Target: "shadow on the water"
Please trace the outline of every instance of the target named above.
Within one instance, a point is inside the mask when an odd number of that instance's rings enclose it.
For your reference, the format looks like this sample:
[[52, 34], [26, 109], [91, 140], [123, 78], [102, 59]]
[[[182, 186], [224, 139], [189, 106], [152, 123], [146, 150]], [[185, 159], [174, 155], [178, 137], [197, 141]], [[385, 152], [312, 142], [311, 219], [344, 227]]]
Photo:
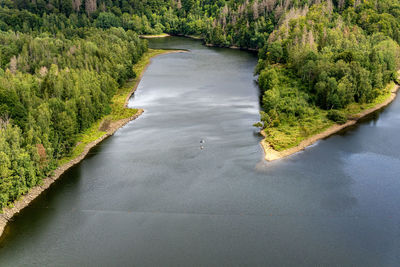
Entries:
[[[0, 265], [15, 266], [26, 264], [49, 265], [166, 265], [229, 265], [241, 264], [240, 259], [254, 259], [253, 263], [265, 263], [274, 266], [295, 256], [302, 260], [297, 265], [307, 266], [335, 262], [343, 266], [363, 265], [367, 261], [374, 263], [387, 258], [396, 248], [395, 236], [386, 229], [395, 229], [398, 216], [396, 206], [387, 207], [389, 203], [399, 203], [398, 161], [383, 156], [386, 146], [382, 145], [387, 138], [395, 137], [398, 128], [385, 128], [385, 132], [391, 131], [390, 135], [362, 129], [345, 138], [335, 137], [282, 160], [253, 165], [262, 158], [261, 137], [256, 128], [250, 126], [259, 118], [257, 102], [260, 95], [252, 84], [255, 59], [243, 52], [218, 48], [204, 48], [197, 40], [167, 38], [161, 41], [174, 47], [191, 48], [193, 52], [162, 57], [154, 61], [135, 100], [151, 117], [141, 119], [91, 150], [85, 160], [68, 171], [14, 220], [7, 231], [7, 244], [0, 242]], [[378, 121], [379, 112], [368, 117], [367, 122]], [[391, 109], [391, 115], [380, 117], [386, 123], [395, 112]], [[385, 221], [381, 215], [387, 214], [396, 216]], [[371, 147], [371, 139], [384, 141]], [[398, 158], [398, 149], [394, 145], [394, 154]]]
[[260, 111], [263, 105], [262, 101], [263, 97], [263, 93], [264, 93], [260, 87], [259, 88], [258, 77], [257, 74], [255, 77], [257, 78], [253, 81], [254, 87], [255, 85], [258, 89], [258, 97], [260, 109]]
[[[364, 125], [370, 124], [371, 122], [375, 125], [379, 120], [382, 114], [383, 114], [390, 108], [393, 103], [393, 102], [387, 106], [380, 109], [370, 114], [369, 114], [362, 118], [358, 120], [356, 124], [349, 126], [334, 134], [336, 135], [343, 136], [343, 137], [349, 134], [351, 134], [361, 126]], [[326, 139], [330, 137], [325, 138]]]
[[[60, 194], [73, 192], [79, 190], [79, 185], [81, 181], [83, 165], [85, 161], [95, 157], [97, 154], [101, 153], [103, 146], [109, 140], [107, 139], [102, 142], [91, 149], [84, 160], [73, 166], [62, 174], [56, 181], [52, 183], [48, 189], [44, 191], [27, 206], [12, 218], [5, 228], [0, 240], [0, 248], [5, 247], [6, 240], [11, 239], [16, 239], [20, 238], [18, 233], [22, 230], [24, 232], [38, 233], [46, 228], [46, 225], [51, 225], [53, 217], [54, 219], [59, 211], [65, 213], [74, 209], [75, 208], [71, 206], [69, 210], [57, 211], [50, 207], [49, 206], [50, 202], [54, 206], [60, 198]], [[30, 222], [28, 225], [23, 219], [30, 218]], [[41, 213], [37, 211], [41, 209]], [[43, 210], [47, 210], [47, 212], [43, 212]]]

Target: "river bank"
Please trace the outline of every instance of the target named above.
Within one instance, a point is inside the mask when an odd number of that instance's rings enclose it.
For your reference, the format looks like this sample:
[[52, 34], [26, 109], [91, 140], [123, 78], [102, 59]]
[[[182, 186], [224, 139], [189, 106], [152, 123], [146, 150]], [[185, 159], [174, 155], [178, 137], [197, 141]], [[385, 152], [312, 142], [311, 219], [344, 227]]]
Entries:
[[[361, 119], [372, 113], [377, 111], [389, 105], [396, 97], [400, 86], [396, 84], [392, 89], [389, 98], [373, 107], [356, 114], [344, 124], [336, 124], [330, 127], [324, 131], [308, 138], [304, 140], [298, 145], [294, 147], [281, 151], [275, 150], [264, 138], [260, 143], [262, 147], [264, 152], [264, 156], [265, 160], [270, 161], [278, 160], [289, 156], [301, 151], [320, 140], [328, 137], [350, 126], [354, 125]], [[260, 133], [265, 137], [267, 137], [263, 129]]]
[[[113, 134], [119, 129], [128, 123], [138, 118], [144, 111], [143, 109], [138, 109], [135, 113], [125, 118], [120, 118], [111, 122], [107, 125], [107, 129], [100, 131], [104, 132], [101, 136], [84, 145], [84, 146], [77, 156], [68, 159], [67, 163], [63, 163], [54, 171], [53, 175], [43, 179], [42, 184], [31, 188], [28, 193], [15, 202], [14, 202], [12, 207], [4, 208], [2, 214], [0, 214], [0, 237], [1, 237], [8, 222], [17, 214], [26, 207], [36, 198], [53, 184], [66, 171], [83, 160], [87, 155], [91, 149]], [[122, 96], [125, 99], [122, 105], [126, 110], [130, 98], [136, 90], [146, 70], [151, 63], [151, 59], [161, 55], [172, 53], [182, 53], [188, 51], [180, 50], [149, 50], [148, 56], [144, 55], [138, 65], [139, 74], [134, 81], [134, 84], [127, 94]], [[116, 104], [121, 105], [117, 99]], [[97, 123], [97, 128], [102, 123]], [[103, 117], [102, 121], [106, 121]], [[77, 145], [82, 142], [77, 142]], [[98, 129], [99, 133], [100, 129]]]
[[[249, 48], [241, 47], [235, 45], [227, 46], [223, 46], [215, 45], [211, 43], [207, 43], [204, 37], [200, 36], [192, 35], [188, 35], [178, 34], [174, 36], [176, 36], [188, 38], [196, 40], [200, 40], [203, 41], [204, 45], [208, 47], [225, 48], [233, 49], [238, 50], [248, 51], [253, 52], [258, 52], [258, 49], [253, 48]], [[167, 37], [168, 35], [167, 36], [161, 36], [163, 37]], [[171, 35], [169, 35], [169, 36], [173, 36]]]
[[211, 43], [207, 43], [204, 38], [205, 37], [193, 35], [175, 34], [174, 35], [168, 34], [160, 34], [158, 35], [140, 35], [140, 38], [147, 39], [159, 38], [163, 38], [173, 36], [183, 37], [192, 39], [197, 40], [203, 41], [205, 46], [209, 47], [226, 48], [232, 49], [239, 50], [254, 52], [258, 52], [258, 49], [252, 48], [245, 48], [233, 45], [231, 46], [221, 46], [215, 45]]
[[161, 38], [163, 38], [171, 36], [172, 35], [168, 34], [164, 33], [165, 34], [161, 34], [147, 35], [141, 35], [138, 37], [145, 39]]

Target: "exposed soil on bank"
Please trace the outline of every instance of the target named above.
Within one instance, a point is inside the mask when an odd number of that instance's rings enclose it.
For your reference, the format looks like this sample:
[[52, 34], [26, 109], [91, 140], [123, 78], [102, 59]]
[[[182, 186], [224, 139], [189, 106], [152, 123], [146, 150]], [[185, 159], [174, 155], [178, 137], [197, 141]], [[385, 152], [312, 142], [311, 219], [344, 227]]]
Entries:
[[[309, 146], [320, 140], [328, 137], [344, 129], [357, 123], [361, 119], [368, 115], [385, 107], [391, 103], [396, 97], [400, 86], [396, 85], [392, 90], [391, 95], [388, 99], [372, 108], [363, 111], [355, 115], [352, 119], [348, 120], [344, 125], [336, 124], [322, 132], [312, 136], [304, 140], [298, 145], [292, 148], [286, 150], [280, 151], [276, 151], [264, 138], [261, 142], [261, 145], [264, 151], [265, 160], [270, 161], [278, 160], [289, 156], [303, 150]], [[261, 134], [265, 137], [265, 132], [261, 130]]]
[[[77, 157], [57, 168], [54, 172], [52, 176], [43, 179], [42, 184], [31, 188], [28, 193], [13, 203], [13, 207], [5, 208], [0, 216], [0, 236], [2, 235], [7, 224], [13, 217], [26, 207], [37, 197], [59, 178], [66, 171], [83, 160], [92, 148], [94, 147], [105, 139], [112, 135], [119, 129], [131, 121], [139, 117], [144, 111], [143, 109], [139, 109], [136, 114], [130, 117], [116, 121], [111, 122], [107, 128], [106, 133], [99, 138], [86, 145], [83, 152]], [[124, 107], [128, 107], [129, 100], [136, 90], [146, 70], [151, 63], [151, 59], [160, 55], [175, 53], [188, 52], [183, 50], [170, 50], [152, 57], [149, 62], [144, 68], [132, 89], [125, 99]]]
[[172, 35], [166, 34], [159, 34], [157, 35], [141, 35], [138, 37], [145, 39], [161, 38], [168, 37]]

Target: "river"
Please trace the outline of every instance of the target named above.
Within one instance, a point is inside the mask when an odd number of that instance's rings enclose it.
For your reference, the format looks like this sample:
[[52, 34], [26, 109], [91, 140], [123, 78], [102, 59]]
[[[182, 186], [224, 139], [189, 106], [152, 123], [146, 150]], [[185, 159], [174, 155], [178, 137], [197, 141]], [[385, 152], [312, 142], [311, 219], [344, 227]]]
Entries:
[[400, 103], [399, 98], [383, 111], [368, 118], [356, 126], [322, 141], [304, 151], [285, 159], [270, 163], [264, 162], [259, 136], [252, 124], [259, 120], [259, 93], [253, 73], [257, 60], [256, 55], [243, 51], [204, 47], [199, 41], [175, 37], [151, 40], [151, 47], [189, 49], [190, 53], [162, 55], [153, 59], [129, 105], [146, 110], [144, 114], [93, 149], [85, 160], [71, 169], [10, 223], [0, 243], [0, 266], [38, 265], [42, 266], [314, 266], [398, 266], [400, 258]]

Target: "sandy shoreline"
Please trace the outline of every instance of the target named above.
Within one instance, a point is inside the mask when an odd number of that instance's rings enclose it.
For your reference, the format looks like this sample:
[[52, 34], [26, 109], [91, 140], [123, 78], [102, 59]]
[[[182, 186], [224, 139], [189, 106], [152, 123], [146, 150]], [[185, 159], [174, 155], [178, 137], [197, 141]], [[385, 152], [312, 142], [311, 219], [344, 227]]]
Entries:
[[160, 34], [156, 35], [139, 35], [140, 38], [147, 39], [158, 38], [162, 38], [172, 36], [169, 34]]
[[[372, 108], [363, 111], [355, 115], [353, 119], [348, 120], [344, 125], [336, 124], [322, 132], [312, 136], [304, 140], [298, 145], [292, 148], [285, 150], [281, 151], [277, 151], [273, 149], [271, 145], [264, 139], [260, 142], [263, 149], [266, 161], [272, 161], [284, 158], [303, 150], [309, 146], [320, 140], [328, 137], [350, 126], [354, 125], [362, 118], [389, 105], [396, 97], [400, 86], [396, 84], [391, 92], [391, 96], [383, 102], [379, 104]], [[261, 131], [261, 134], [265, 137], [264, 131]]]
[[[7, 224], [11, 219], [23, 209], [28, 206], [31, 202], [43, 192], [47, 189], [66, 171], [83, 160], [91, 149], [101, 142], [105, 139], [112, 135], [119, 129], [131, 121], [137, 119], [144, 111], [143, 109], [139, 109], [136, 114], [131, 117], [112, 122], [109, 127], [107, 131], [104, 135], [92, 142], [86, 145], [83, 152], [77, 157], [59, 167], [54, 171], [53, 175], [44, 179], [42, 185], [38, 185], [30, 189], [28, 193], [13, 203], [13, 208], [4, 208], [2, 214], [0, 214], [0, 236], [2, 235]], [[147, 65], [143, 69], [138, 78], [137, 81], [130, 92], [127, 96], [123, 107], [127, 107], [130, 98], [136, 90], [144, 74], [148, 67], [151, 63], [151, 59], [163, 54], [186, 52], [188, 52], [183, 50], [171, 50], [151, 57]]]

